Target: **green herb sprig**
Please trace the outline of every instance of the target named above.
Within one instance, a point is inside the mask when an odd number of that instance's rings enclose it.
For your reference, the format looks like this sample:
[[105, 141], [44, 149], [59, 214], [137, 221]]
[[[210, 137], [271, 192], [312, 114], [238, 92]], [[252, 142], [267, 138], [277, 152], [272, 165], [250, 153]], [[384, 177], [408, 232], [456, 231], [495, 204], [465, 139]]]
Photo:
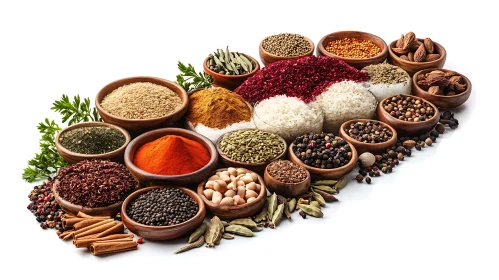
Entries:
[[194, 68], [190, 63], [186, 67], [182, 62], [178, 61], [178, 69], [182, 73], [176, 76], [176, 83], [183, 87], [187, 91], [189, 91], [200, 88], [206, 88], [211, 86], [214, 81], [212, 76], [208, 74], [201, 72], [196, 73]]
[[58, 112], [63, 116], [62, 121], [64, 123], [69, 120], [68, 125], [71, 125], [76, 123], [92, 121], [102, 121], [100, 117], [97, 112], [96, 108], [90, 109], [90, 98], [85, 98], [82, 103], [79, 95], [74, 97], [72, 102], [70, 101], [68, 96], [63, 94], [61, 100], [55, 101], [53, 104], [52, 110]]

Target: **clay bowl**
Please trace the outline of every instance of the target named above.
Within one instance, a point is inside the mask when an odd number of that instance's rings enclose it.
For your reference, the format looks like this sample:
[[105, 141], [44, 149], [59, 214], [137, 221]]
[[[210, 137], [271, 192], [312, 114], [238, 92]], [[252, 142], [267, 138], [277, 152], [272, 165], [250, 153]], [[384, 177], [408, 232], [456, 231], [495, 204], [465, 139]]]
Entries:
[[[95, 105], [99, 114], [104, 122], [114, 124], [127, 130], [134, 136], [136, 136], [143, 132], [158, 128], [172, 126], [179, 120], [181, 119], [188, 109], [188, 96], [185, 90], [180, 86], [173, 82], [161, 78], [142, 76], [137, 77], [133, 77], [121, 79], [110, 83], [100, 90], [96, 97]], [[101, 103], [105, 96], [121, 86], [137, 82], [148, 82], [167, 87], [177, 94], [181, 98], [182, 104], [179, 109], [170, 114], [161, 117], [148, 119], [128, 119], [112, 115], [102, 108]]]
[[449, 71], [449, 70], [438, 68], [434, 68], [430, 69], [425, 69], [417, 72], [413, 77], [412, 89], [412, 93], [416, 96], [423, 98], [432, 103], [441, 109], [449, 109], [456, 108], [460, 106], [466, 102], [469, 98], [472, 90], [472, 85], [470, 81], [467, 77], [463, 75], [458, 73], [458, 75], [462, 76], [466, 83], [467, 87], [465, 91], [459, 94], [452, 96], [435, 95], [431, 94], [424, 90], [416, 84], [417, 80], [417, 76], [420, 74], [425, 74], [435, 70]]
[[218, 86], [226, 88], [230, 90], [235, 90], [239, 86], [246, 80], [255, 74], [260, 68], [259, 62], [249, 55], [243, 54], [248, 58], [254, 62], [255, 62], [255, 68], [249, 73], [241, 75], [230, 75], [220, 74], [211, 70], [207, 65], [209, 57], [206, 58], [203, 63], [204, 72], [212, 76], [214, 80], [214, 84]]
[[294, 144], [291, 144], [288, 149], [288, 154], [289, 160], [305, 168], [310, 173], [313, 180], [322, 179], [339, 179], [348, 174], [355, 168], [358, 158], [358, 154], [354, 146], [349, 142], [351, 149], [352, 153], [352, 157], [350, 161], [345, 165], [341, 167], [332, 169], [324, 169], [311, 167], [305, 164], [299, 160], [293, 152], [293, 148]]
[[308, 177], [301, 182], [297, 183], [285, 183], [278, 180], [271, 176], [268, 171], [268, 166], [267, 166], [264, 173], [264, 181], [267, 187], [271, 192], [275, 192], [288, 198], [295, 197], [299, 196], [307, 191], [310, 185], [311, 181], [311, 176], [309, 171], [305, 169]]
[[[258, 182], [261, 186], [260, 192], [257, 198], [252, 202], [241, 205], [236, 205], [232, 206], [222, 205], [216, 204], [207, 199], [203, 194], [204, 186], [207, 180], [205, 180], [198, 185], [197, 192], [208, 209], [215, 215], [224, 220], [230, 220], [240, 218], [244, 218], [249, 217], [255, 215], [260, 212], [264, 205], [266, 200], [267, 192], [266, 187], [264, 181], [261, 176], [258, 175]], [[217, 169], [216, 172], [225, 171], [228, 169], [226, 167], [222, 169]], [[254, 170], [250, 170], [243, 168], [248, 172], [255, 172]], [[216, 174], [214, 173], [209, 174], [210, 176]]]
[[[127, 229], [139, 236], [151, 240], [170, 240], [186, 236], [200, 226], [203, 221], [206, 214], [205, 205], [199, 196], [193, 191], [185, 187], [163, 186], [152, 186], [134, 192], [126, 198], [121, 207], [121, 217], [123, 222]], [[170, 226], [150, 226], [138, 223], [133, 220], [127, 215], [126, 210], [127, 206], [139, 196], [139, 195], [156, 188], [177, 188], [181, 190], [191, 197], [198, 205], [199, 209], [196, 215], [187, 221], [182, 223]]]
[[[327, 56], [341, 60], [345, 61], [348, 64], [358, 69], [361, 69], [368, 65], [381, 63], [384, 62], [388, 55], [388, 48], [386, 43], [384, 40], [377, 36], [369, 33], [357, 31], [339, 31], [324, 36], [319, 42], [317, 46], [317, 56]], [[326, 49], [328, 42], [338, 40], [344, 39], [345, 38], [353, 38], [361, 40], [368, 40], [376, 45], [381, 49], [381, 53], [375, 56], [368, 58], [349, 58], [336, 55], [327, 51]]]
[[366, 121], [380, 122], [376, 120], [360, 119], [354, 119], [356, 120], [351, 120], [344, 123], [340, 126], [339, 136], [354, 146], [358, 153], [361, 154], [365, 152], [369, 152], [375, 154], [381, 154], [387, 149], [391, 147], [396, 144], [397, 138], [397, 133], [395, 129], [389, 125], [385, 123], [381, 122], [380, 123], [385, 126], [391, 131], [393, 135], [388, 141], [381, 143], [364, 143], [357, 140], [349, 136], [345, 129], [349, 127], [352, 123], [361, 122], [365, 123]]
[[314, 44], [309, 38], [305, 37], [304, 37], [309, 43], [311, 47], [310, 51], [302, 55], [296, 56], [279, 56], [272, 54], [268, 52], [262, 47], [263, 41], [263, 39], [260, 43], [259, 48], [259, 55], [261, 60], [265, 67], [266, 66], [277, 61], [290, 59], [294, 59], [313, 55], [315, 45]]
[[[403, 121], [396, 118], [392, 116], [383, 108], [383, 104], [385, 100], [392, 97], [388, 97], [384, 99], [378, 104], [377, 111], [377, 115], [379, 120], [389, 125], [395, 129], [400, 136], [418, 136], [421, 134], [427, 133], [431, 131], [439, 121], [439, 112], [437, 107], [433, 104], [422, 98], [414, 96], [411, 97], [419, 99], [428, 103], [435, 111], [435, 115], [431, 118], [423, 122], [413, 122]], [[408, 94], [403, 96], [409, 96]]]
[[[124, 129], [118, 126], [107, 123], [99, 122], [85, 122], [81, 123], [75, 124], [65, 128], [61, 131], [58, 134], [55, 138], [55, 143], [57, 151], [61, 157], [65, 159], [68, 163], [76, 163], [84, 160], [91, 159], [100, 159], [104, 160], [108, 159], [114, 161], [123, 162], [123, 158], [126, 147], [129, 143], [131, 139], [130, 134]], [[89, 127], [95, 127], [97, 126], [101, 126], [113, 128], [119, 130], [125, 137], [125, 143], [119, 148], [113, 151], [107, 153], [101, 154], [95, 154], [93, 155], [77, 153], [71, 151], [62, 146], [59, 140], [60, 136], [64, 133], [68, 131], [72, 130], [76, 128]]]
[[[218, 160], [218, 154], [214, 145], [210, 140], [203, 136], [185, 129], [177, 128], [163, 128], [147, 132], [139, 136], [130, 142], [125, 151], [124, 160], [125, 158], [125, 164], [135, 178], [142, 184], [146, 186], [159, 185], [159, 186], [175, 184], [180, 185], [185, 185], [196, 184], [209, 177], [212, 172], [216, 168]], [[147, 172], [139, 168], [133, 164], [133, 159], [136, 151], [143, 145], [150, 142], [167, 135], [175, 135], [184, 137], [202, 144], [208, 151], [211, 157], [207, 165], [196, 171], [188, 174], [180, 175], [158, 175]]]
[[[216, 144], [216, 148], [220, 157], [221, 161], [225, 167], [234, 167], [238, 168], [239, 167], [251, 170], [259, 174], [263, 174], [266, 167], [270, 162], [280, 159], [284, 159], [286, 155], [286, 151], [287, 145], [286, 141], [282, 137], [278, 136], [284, 144], [284, 148], [281, 154], [280, 154], [271, 160], [266, 162], [258, 163], [247, 163], [233, 160], [224, 154], [220, 147], [221, 138], [222, 139], [226, 133], [219, 138]], [[249, 130], [251, 129], [241, 129], [235, 131]]]
[[[114, 217], [118, 213], [119, 213], [123, 202], [119, 202], [103, 207], [98, 207], [92, 208], [74, 204], [66, 200], [59, 196], [57, 188], [60, 181], [56, 180], [52, 186], [52, 190], [55, 200], [64, 211], [75, 214], [75, 215], [80, 211], [86, 214], [93, 216], [109, 216]], [[141, 187], [137, 181], [137, 188]]]
[[[397, 40], [394, 40], [389, 46], [388, 50], [389, 54], [388, 61], [391, 64], [399, 67], [406, 71], [411, 77], [417, 72], [421, 70], [432, 68], [442, 68], [445, 63], [446, 59], [446, 52], [445, 48], [438, 43], [434, 42], [436, 52], [441, 55], [439, 59], [429, 62], [413, 62], [401, 59], [399, 56], [392, 51], [392, 48], [395, 47]], [[417, 39], [422, 42], [424, 40], [419, 38]]]

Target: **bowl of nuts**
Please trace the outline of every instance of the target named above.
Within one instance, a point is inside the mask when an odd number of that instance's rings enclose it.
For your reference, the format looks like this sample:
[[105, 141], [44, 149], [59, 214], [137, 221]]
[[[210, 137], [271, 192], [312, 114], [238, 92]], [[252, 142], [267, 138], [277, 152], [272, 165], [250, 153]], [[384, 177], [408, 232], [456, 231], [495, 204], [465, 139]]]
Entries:
[[359, 154], [363, 154], [365, 152], [369, 152], [375, 154], [379, 154], [396, 144], [397, 138], [397, 131], [388, 124], [376, 120], [362, 119], [356, 119], [344, 122], [340, 128], [339, 135], [348, 142], [355, 146]]
[[230, 220], [238, 218], [243, 218], [252, 216], [258, 213], [263, 207], [266, 200], [267, 192], [264, 181], [259, 175], [254, 172], [244, 168], [238, 168], [228, 167], [230, 168], [219, 169], [211, 176], [206, 180], [202, 182], [198, 185], [197, 192], [209, 210], [215, 215], [221, 218]]
[[399, 39], [392, 42], [389, 46], [388, 51], [389, 53], [388, 62], [403, 69], [412, 76], [417, 72], [424, 69], [435, 68], [441, 68], [445, 64], [446, 58], [446, 51], [444, 47], [428, 38], [423, 39], [417, 38], [413, 32], [410, 32], [405, 35], [401, 35]]
[[438, 122], [439, 118], [439, 112], [437, 107], [433, 104], [422, 98], [409, 95], [397, 95], [383, 99], [378, 105], [377, 112], [378, 119], [394, 128], [397, 132], [399, 134], [403, 136], [415, 136], [430, 132]]
[[454, 71], [438, 68], [420, 70], [413, 77], [412, 91], [414, 95], [425, 99], [431, 102], [441, 109], [450, 109], [459, 107], [467, 101], [471, 93], [472, 86], [470, 80], [465, 76]]

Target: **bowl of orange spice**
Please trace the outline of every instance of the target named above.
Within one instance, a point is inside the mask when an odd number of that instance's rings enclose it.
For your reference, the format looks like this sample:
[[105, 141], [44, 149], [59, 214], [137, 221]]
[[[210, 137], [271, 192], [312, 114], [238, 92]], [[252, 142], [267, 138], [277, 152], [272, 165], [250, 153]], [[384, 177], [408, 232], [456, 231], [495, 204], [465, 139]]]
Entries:
[[129, 143], [125, 152], [125, 164], [135, 178], [144, 186], [161, 185], [194, 185], [207, 178], [216, 168], [218, 160], [218, 153], [213, 143], [205, 137], [194, 132], [188, 130], [177, 128], [164, 128], [150, 131], [139, 136]]

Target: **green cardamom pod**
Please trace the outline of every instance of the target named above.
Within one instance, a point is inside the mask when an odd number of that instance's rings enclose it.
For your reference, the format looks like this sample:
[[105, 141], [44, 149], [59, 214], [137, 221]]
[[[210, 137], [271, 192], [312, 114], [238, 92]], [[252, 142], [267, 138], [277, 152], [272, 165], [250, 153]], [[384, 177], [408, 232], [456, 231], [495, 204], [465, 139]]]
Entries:
[[277, 227], [281, 220], [284, 212], [284, 204], [279, 204], [279, 205], [276, 210], [271, 221], [274, 226], [274, 228]]
[[324, 199], [321, 195], [317, 193], [312, 190], [312, 195], [315, 201], [317, 201], [322, 207], [326, 206], [326, 203]]
[[312, 183], [315, 185], [321, 185], [334, 186], [339, 182], [336, 180], [319, 180]]
[[313, 206], [319, 208], [321, 207], [320, 203], [316, 201], [312, 201], [311, 203], [310, 201], [310, 206]]
[[288, 203], [288, 208], [290, 213], [293, 213], [295, 210], [297, 202], [296, 198], [292, 198]]
[[230, 225], [224, 230], [227, 232], [242, 236], [249, 237], [250, 237], [254, 236], [252, 231], [249, 229], [243, 226], [239, 225]]
[[305, 213], [308, 215], [319, 218], [323, 217], [323, 215], [322, 211], [318, 208], [313, 206], [302, 204], [298, 204], [298, 208], [299, 208]]
[[335, 189], [339, 190], [345, 187], [346, 183], [346, 178], [344, 177], [342, 177], [337, 183], [335, 186]]
[[253, 220], [257, 223], [267, 220], [267, 213], [268, 205], [268, 201], [267, 199], [264, 206], [258, 215], [253, 218]]
[[270, 197], [268, 207], [268, 220], [272, 220], [275, 210], [276, 212], [278, 202], [277, 199], [277, 194], [274, 192]]
[[224, 233], [222, 237], [224, 239], [229, 239], [227, 240], [234, 239], [235, 235], [234, 237], [234, 234], [232, 234]]
[[311, 186], [313, 188], [311, 189], [316, 189], [330, 193], [335, 194], [337, 194], [337, 190], [325, 185], [315, 185]]
[[210, 224], [207, 230], [206, 230], [204, 238], [207, 244], [207, 247], [214, 247], [220, 240], [221, 239], [224, 232], [224, 227], [220, 219], [216, 216], [215, 216], [210, 220]]
[[189, 243], [191, 243], [199, 239], [200, 236], [203, 236], [207, 228], [207, 224], [203, 222], [201, 226], [196, 229], [190, 236], [188, 242]]
[[229, 225], [240, 225], [245, 227], [253, 231], [256, 231], [258, 226], [252, 219], [248, 218], [239, 218], [241, 219], [236, 219], [230, 222]]

